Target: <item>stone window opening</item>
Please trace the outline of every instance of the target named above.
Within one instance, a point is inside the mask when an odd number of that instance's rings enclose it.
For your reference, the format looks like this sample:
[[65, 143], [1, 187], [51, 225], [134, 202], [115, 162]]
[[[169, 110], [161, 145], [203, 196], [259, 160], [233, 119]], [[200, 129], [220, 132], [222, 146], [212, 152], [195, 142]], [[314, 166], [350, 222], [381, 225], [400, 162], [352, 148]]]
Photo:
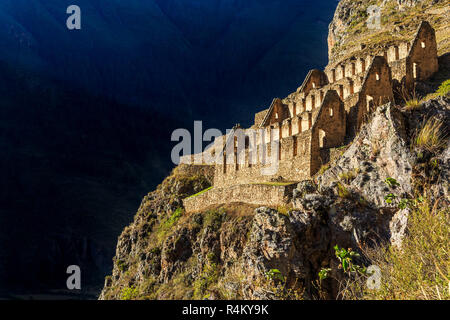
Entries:
[[313, 110], [315, 107], [315, 96], [313, 95], [311, 95], [311, 106]]
[[413, 63], [413, 78], [416, 79], [418, 78], [419, 70], [417, 63]]
[[376, 80], [379, 81], [380, 80], [380, 76], [379, 73], [376, 73]]
[[339, 95], [342, 100], [344, 97], [344, 92], [343, 85], [339, 85]]
[[294, 157], [297, 156], [297, 136], [294, 136], [293, 139], [293, 155]]
[[355, 63], [352, 63], [351, 67], [352, 65], [352, 75], [353, 77], [356, 73], [356, 68]]
[[395, 48], [394, 46], [395, 56], [395, 60], [399, 60], [399, 48], [397, 45]]
[[303, 112], [307, 111], [306, 110], [306, 99], [303, 99]]
[[223, 174], [226, 174], [227, 172], [227, 160], [226, 162], [227, 158], [226, 160], [227, 156], [226, 158], [226, 152], [224, 152], [223, 155]]
[[362, 72], [365, 72], [366, 67], [366, 63], [365, 59], [361, 59], [361, 62]]
[[332, 82], [335, 82], [336, 80], [336, 73], [335, 69], [333, 69], [331, 70], [332, 76]]
[[366, 106], [367, 112], [370, 112], [372, 109], [374, 104], [373, 97], [372, 97], [368, 95], [366, 97]]
[[312, 125], [312, 113], [310, 113], [312, 112], [308, 113], [308, 129], [311, 129]]
[[323, 91], [320, 91], [320, 103], [324, 102], [323, 101], [324, 95]]
[[320, 129], [319, 130], [319, 146], [320, 148], [324, 148], [325, 144], [325, 142], [326, 134], [324, 130]]
[[354, 94], [354, 82], [352, 81], [350, 81], [349, 86], [349, 91], [350, 95]]
[[279, 118], [278, 113], [275, 113], [275, 119], [278, 119]]
[[315, 88], [316, 88], [316, 86], [315, 82], [312, 82], [312, 87]]
[[426, 48], [426, 46], [425, 42], [422, 41], [421, 43], [421, 47], [424, 48]]
[[334, 113], [333, 108], [331, 108], [329, 109], [330, 117], [333, 117]]

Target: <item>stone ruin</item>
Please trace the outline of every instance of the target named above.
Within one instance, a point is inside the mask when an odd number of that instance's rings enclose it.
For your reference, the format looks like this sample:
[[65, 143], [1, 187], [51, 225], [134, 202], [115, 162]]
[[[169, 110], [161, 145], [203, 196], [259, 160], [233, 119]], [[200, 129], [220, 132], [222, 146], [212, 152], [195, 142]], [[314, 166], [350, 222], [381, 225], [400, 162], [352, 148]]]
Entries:
[[[323, 71], [315, 69], [308, 73], [302, 85], [293, 93], [284, 99], [274, 98], [269, 108], [255, 114], [254, 125], [246, 130], [236, 126], [229, 134], [216, 140], [213, 145], [201, 154], [183, 157], [181, 162], [204, 166], [204, 159], [206, 155], [213, 160], [214, 170], [214, 188], [200, 196], [188, 199], [184, 203], [187, 210], [191, 208], [197, 210], [208, 205], [233, 201], [242, 201], [242, 185], [247, 185], [249, 190], [258, 192], [255, 184], [279, 182], [278, 189], [282, 182], [296, 182], [311, 178], [328, 162], [337, 148], [351, 141], [364, 123], [378, 106], [394, 101], [394, 94], [404, 90], [412, 90], [416, 81], [426, 80], [438, 70], [437, 46], [435, 32], [428, 22], [422, 21], [412, 41], [382, 48], [368, 56], [360, 56], [356, 53], [351, 58], [330, 64]], [[236, 187], [239, 192], [224, 192], [225, 188]], [[279, 200], [280, 206], [286, 198], [281, 190]], [[264, 205], [263, 196], [258, 204]], [[220, 200], [225, 193], [228, 198]], [[271, 203], [277, 203], [278, 200], [271, 199]], [[218, 195], [214, 190], [220, 190]]]

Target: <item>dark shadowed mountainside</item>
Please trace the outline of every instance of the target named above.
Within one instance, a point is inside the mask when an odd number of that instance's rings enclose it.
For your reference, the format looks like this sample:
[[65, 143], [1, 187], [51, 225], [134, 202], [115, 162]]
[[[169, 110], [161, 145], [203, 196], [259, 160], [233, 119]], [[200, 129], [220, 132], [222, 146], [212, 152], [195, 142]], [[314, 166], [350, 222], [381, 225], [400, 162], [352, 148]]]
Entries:
[[274, 96], [284, 96], [298, 87], [309, 69], [323, 66], [327, 63], [326, 40], [328, 26], [337, 2], [322, 0], [314, 2], [294, 0], [140, 0], [80, 0], [76, 3], [82, 9], [82, 30], [70, 32], [66, 27], [66, 9], [74, 1], [62, 0], [5, 0], [0, 2], [0, 145], [0, 290], [0, 295], [33, 293], [65, 288], [66, 267], [71, 264], [79, 264], [83, 271], [83, 296], [90, 293], [89, 289], [102, 287], [104, 275], [111, 269], [116, 240], [124, 226], [130, 223], [143, 195], [156, 186], [173, 166], [170, 160], [170, 133], [178, 127], [191, 127], [194, 120], [204, 120], [204, 127], [229, 128], [239, 119], [251, 123], [249, 115], [268, 106]]

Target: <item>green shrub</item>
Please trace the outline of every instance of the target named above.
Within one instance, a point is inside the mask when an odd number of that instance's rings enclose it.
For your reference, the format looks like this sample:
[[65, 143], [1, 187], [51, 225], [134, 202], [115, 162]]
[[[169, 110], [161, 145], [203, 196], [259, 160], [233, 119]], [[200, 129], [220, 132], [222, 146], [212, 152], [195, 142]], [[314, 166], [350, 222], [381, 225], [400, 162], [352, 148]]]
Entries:
[[121, 292], [121, 300], [131, 300], [136, 299], [138, 295], [138, 291], [136, 287], [126, 287], [128, 288], [123, 288]]
[[450, 94], [450, 79], [449, 79], [445, 81], [440, 85], [440, 86], [436, 92], [439, 96], [445, 96]]
[[338, 196], [342, 198], [347, 199], [351, 197], [351, 193], [350, 192], [345, 186], [340, 183], [338, 183], [337, 186]]

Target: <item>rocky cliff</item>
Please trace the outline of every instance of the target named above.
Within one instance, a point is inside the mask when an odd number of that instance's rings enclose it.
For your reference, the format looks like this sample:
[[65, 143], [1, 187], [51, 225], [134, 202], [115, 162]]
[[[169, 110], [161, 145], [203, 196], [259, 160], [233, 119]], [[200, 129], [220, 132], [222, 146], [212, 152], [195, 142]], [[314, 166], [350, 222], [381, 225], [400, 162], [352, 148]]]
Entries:
[[[405, 232], [407, 211], [401, 207], [402, 199], [411, 199], [416, 194], [425, 192], [420, 187], [430, 183], [430, 198], [448, 200], [449, 148], [442, 148], [434, 153], [416, 150], [410, 140], [425, 118], [438, 118], [448, 129], [450, 122], [450, 100], [444, 96], [423, 103], [419, 110], [402, 110], [392, 105], [386, 105], [378, 108], [371, 121], [365, 125], [354, 141], [330, 167], [313, 180], [300, 182], [293, 196], [297, 210], [263, 207], [257, 208], [239, 203], [220, 205], [205, 212], [185, 214], [181, 200], [211, 186], [211, 171], [207, 168], [178, 167], [156, 190], [145, 197], [132, 225], [124, 230], [118, 241], [112, 276], [107, 277], [101, 299], [147, 298], [152, 299], [231, 299], [314, 298], [320, 294], [314, 284], [322, 267], [337, 266], [333, 248], [336, 244], [345, 248], [361, 248], [385, 241], [398, 244]], [[324, 297], [335, 297], [338, 291], [337, 284], [332, 282], [322, 288]], [[282, 277], [283, 287], [275, 285], [269, 275]], [[434, 168], [430, 163], [438, 163]]]
[[[450, 2], [446, 0], [379, 0], [375, 1], [363, 0], [341, 0], [338, 5], [332, 21], [329, 26], [328, 45], [330, 62], [351, 56], [352, 52], [361, 50], [361, 45], [368, 51], [380, 46], [411, 38], [421, 20], [428, 20], [436, 30], [438, 46], [440, 55], [449, 51], [450, 47], [449, 27], [450, 23]], [[379, 28], [368, 27], [367, 22], [370, 14], [367, 9], [374, 5], [378, 6], [380, 18]]]
[[[100, 299], [309, 299], [342, 297], [342, 284], [346, 279], [345, 272], [365, 273], [365, 267], [371, 264], [366, 252], [381, 245], [400, 247], [408, 231], [409, 215], [418, 202], [428, 201], [440, 209], [448, 207], [449, 148], [448, 131], [450, 123], [450, 97], [448, 83], [415, 104], [400, 102], [379, 106], [351, 143], [340, 149], [332, 161], [321, 169], [313, 179], [300, 182], [292, 194], [292, 207], [257, 207], [242, 203], [228, 203], [212, 207], [204, 212], [189, 214], [183, 208], [182, 199], [195, 196], [212, 185], [212, 171], [207, 167], [178, 166], [157, 189], [144, 198], [132, 224], [123, 231], [118, 242], [112, 275], [107, 277]], [[346, 34], [352, 15], [365, 9], [365, 1], [343, 1], [339, 5], [334, 19], [330, 26], [330, 47], [343, 46], [353, 38]], [[448, 77], [448, 61], [441, 57], [441, 71], [434, 79]], [[428, 0], [417, 3], [400, 1], [406, 8], [428, 4]], [[430, 93], [435, 90], [431, 82], [417, 86]], [[443, 1], [434, 1], [436, 10], [441, 10]], [[443, 225], [448, 226], [448, 213]]]

